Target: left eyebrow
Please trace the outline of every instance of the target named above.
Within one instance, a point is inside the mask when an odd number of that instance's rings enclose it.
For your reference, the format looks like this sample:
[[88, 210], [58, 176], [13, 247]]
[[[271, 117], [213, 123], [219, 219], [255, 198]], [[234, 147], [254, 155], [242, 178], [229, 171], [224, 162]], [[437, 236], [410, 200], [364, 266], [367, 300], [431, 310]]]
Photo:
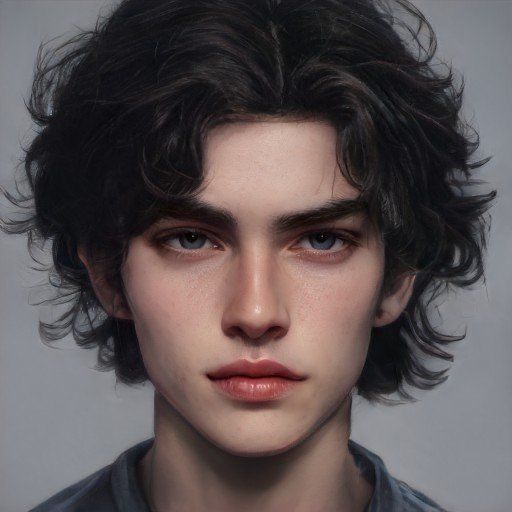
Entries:
[[277, 233], [281, 233], [308, 226], [341, 219], [360, 213], [367, 213], [367, 207], [365, 203], [359, 199], [345, 199], [333, 199], [320, 206], [305, 210], [286, 214], [274, 218], [272, 222], [272, 227]]
[[[359, 199], [338, 198], [330, 200], [324, 204], [308, 209], [282, 214], [271, 219], [270, 227], [275, 233], [279, 234], [299, 228], [336, 220], [360, 213], [367, 213], [367, 204]], [[239, 225], [237, 219], [229, 210], [213, 205], [193, 196], [174, 197], [171, 203], [167, 204], [165, 208], [164, 217], [180, 220], [194, 220], [216, 228], [220, 228], [232, 233], [237, 231]]]

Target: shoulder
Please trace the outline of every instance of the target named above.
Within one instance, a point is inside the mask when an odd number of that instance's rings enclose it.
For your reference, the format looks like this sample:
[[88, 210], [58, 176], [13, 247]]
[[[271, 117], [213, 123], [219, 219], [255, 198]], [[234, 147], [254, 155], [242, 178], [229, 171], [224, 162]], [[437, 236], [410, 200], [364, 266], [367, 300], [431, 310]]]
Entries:
[[360, 471], [368, 480], [373, 482], [374, 486], [374, 492], [370, 503], [367, 508], [367, 512], [447, 512], [446, 510], [422, 492], [410, 486], [406, 483], [391, 475], [381, 457], [367, 448], [349, 439], [349, 448]]
[[437, 503], [423, 493], [404, 482], [395, 478], [394, 480], [400, 491], [406, 510], [413, 512], [448, 512], [443, 508]]
[[109, 465], [62, 490], [28, 512], [82, 512], [94, 510], [96, 512], [111, 512], [115, 510], [112, 496], [110, 490], [111, 465]]
[[144, 499], [143, 492], [138, 483], [136, 472], [136, 465], [138, 461], [153, 443], [153, 439], [148, 439], [129, 448], [118, 456], [112, 464], [106, 466], [59, 492], [29, 511], [30, 512], [116, 512], [121, 510], [127, 512], [136, 510], [140, 512], [150, 512]]

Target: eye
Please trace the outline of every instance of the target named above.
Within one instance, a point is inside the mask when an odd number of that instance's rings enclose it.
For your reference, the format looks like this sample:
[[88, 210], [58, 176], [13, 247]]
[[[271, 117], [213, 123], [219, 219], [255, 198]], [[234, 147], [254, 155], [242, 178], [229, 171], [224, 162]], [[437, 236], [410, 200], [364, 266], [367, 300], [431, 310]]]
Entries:
[[317, 232], [308, 234], [302, 237], [300, 240], [305, 240], [312, 245], [315, 250], [326, 251], [330, 249], [338, 242], [341, 247], [346, 246], [349, 242], [346, 236], [342, 236], [338, 233], [334, 232], [327, 231], [323, 232]]
[[214, 246], [217, 244], [212, 243], [209, 237], [205, 234], [199, 231], [193, 230], [183, 230], [181, 231], [172, 233], [160, 239], [160, 242], [164, 243], [177, 251], [185, 249], [190, 250], [198, 250], [204, 248], [204, 242], [209, 241]]
[[[298, 239], [298, 244], [305, 243], [314, 248], [313, 251], [305, 249], [304, 252], [316, 254], [320, 257], [325, 257], [332, 258], [342, 254], [346, 254], [349, 249], [359, 244], [357, 235], [344, 232], [330, 231], [317, 231], [304, 234]], [[203, 249], [215, 249], [220, 247], [213, 237], [199, 230], [193, 229], [180, 229], [166, 234], [158, 239], [158, 243], [175, 252], [177, 256], [198, 256], [199, 251]], [[330, 250], [337, 245], [338, 250]]]

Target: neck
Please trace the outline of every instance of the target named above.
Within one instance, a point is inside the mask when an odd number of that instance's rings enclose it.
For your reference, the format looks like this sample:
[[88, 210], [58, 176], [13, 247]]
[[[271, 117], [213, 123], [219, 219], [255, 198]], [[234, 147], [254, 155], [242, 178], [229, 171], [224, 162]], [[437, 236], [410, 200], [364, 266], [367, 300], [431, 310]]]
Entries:
[[280, 454], [262, 457], [243, 457], [228, 453], [212, 443], [193, 428], [160, 394], [155, 393], [155, 439], [152, 447], [139, 463], [139, 475], [145, 496], [153, 512], [175, 512], [183, 510], [199, 511], [222, 510], [228, 512], [243, 510], [249, 512], [288, 510], [296, 512], [362, 512], [372, 497], [373, 487], [359, 473], [349, 450], [351, 396], [349, 396], [335, 412], [321, 423], [309, 437]]

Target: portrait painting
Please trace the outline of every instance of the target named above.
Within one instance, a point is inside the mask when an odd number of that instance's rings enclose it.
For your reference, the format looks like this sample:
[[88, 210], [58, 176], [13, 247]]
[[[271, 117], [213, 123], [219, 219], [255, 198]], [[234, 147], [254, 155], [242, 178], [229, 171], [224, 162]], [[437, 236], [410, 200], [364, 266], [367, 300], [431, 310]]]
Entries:
[[0, 144], [1, 452], [0, 512], [506, 512], [512, 510], [511, 307], [511, 158], [512, 1], [484, 0], [4, 0], [0, 1], [1, 131]]

